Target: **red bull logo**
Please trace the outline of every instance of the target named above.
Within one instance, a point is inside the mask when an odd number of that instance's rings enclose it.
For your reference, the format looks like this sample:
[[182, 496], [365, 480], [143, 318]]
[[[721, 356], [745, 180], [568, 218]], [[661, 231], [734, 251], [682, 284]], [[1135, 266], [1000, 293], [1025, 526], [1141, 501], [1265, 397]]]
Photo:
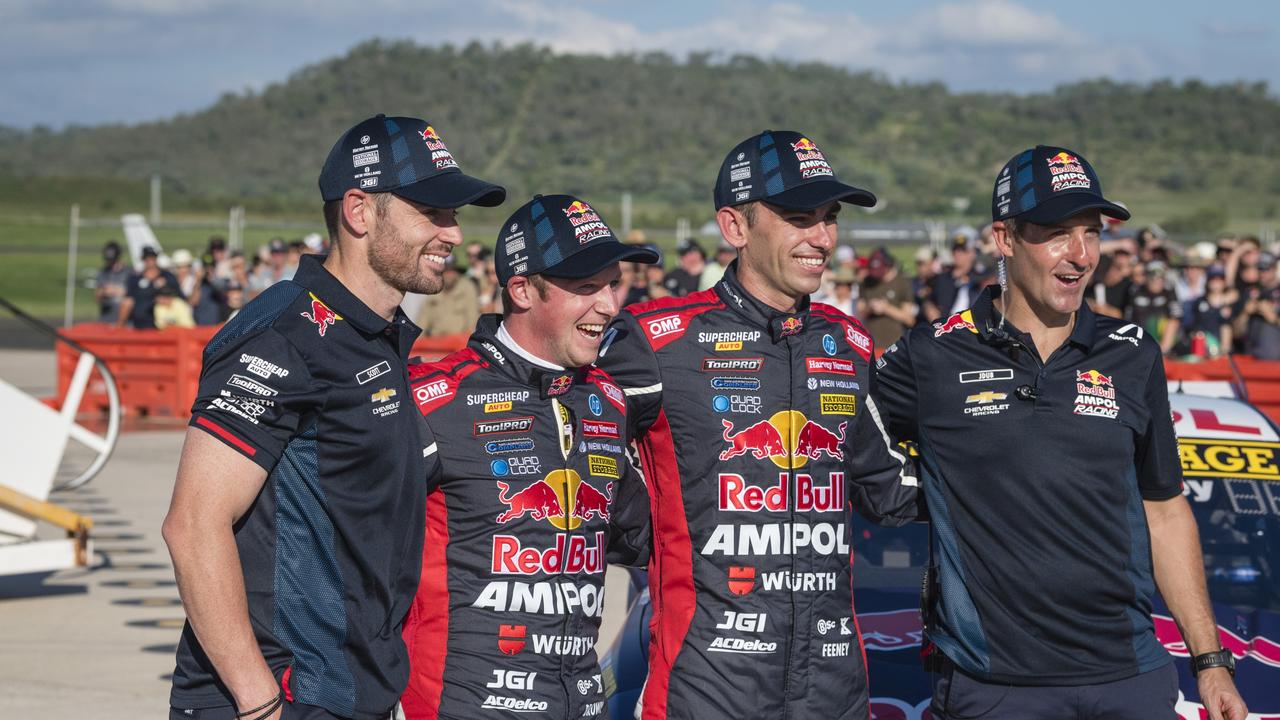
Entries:
[[500, 491], [498, 500], [508, 508], [494, 519], [497, 523], [504, 524], [527, 515], [533, 520], [547, 521], [559, 530], [572, 530], [593, 519], [609, 521], [613, 483], [607, 484], [603, 493], [581, 479], [578, 473], [571, 469], [557, 469], [545, 477], [514, 493], [510, 493], [510, 485], [500, 481], [496, 483]]
[[751, 566], [730, 566], [728, 574], [728, 588], [733, 595], [738, 596], [743, 596], [748, 594], [754, 589], [756, 580], [756, 569]]
[[[1260, 635], [1250, 639], [1246, 639], [1218, 625], [1218, 631], [1222, 648], [1230, 651], [1237, 661], [1250, 658], [1270, 667], [1280, 668], [1280, 642]], [[1176, 657], [1190, 657], [1190, 652], [1174, 620], [1170, 617], [1158, 614], [1152, 614], [1156, 638], [1168, 652]]]
[[921, 646], [923, 633], [918, 609], [903, 609], [895, 611], [871, 613], [859, 613], [857, 623], [862, 635], [865, 649], [869, 651], [892, 651]]
[[768, 419], [759, 421], [737, 431], [732, 421], [722, 420], [723, 430], [722, 439], [730, 445], [718, 455], [721, 461], [749, 453], [756, 460], [768, 458], [776, 465], [784, 469], [802, 468], [809, 460], [817, 459], [824, 454], [837, 460], [843, 460], [843, 452], [840, 446], [844, 442], [846, 423], [841, 423], [834, 433], [818, 423], [808, 419], [800, 411], [788, 410], [776, 413]]
[[1062, 151], [1061, 151], [1046, 160], [1050, 166], [1057, 165], [1063, 165], [1078, 164], [1079, 161], [1077, 157]]
[[570, 389], [572, 382], [571, 376], [567, 375], [562, 375], [555, 378], [548, 387], [547, 392], [547, 397], [553, 397], [562, 395]]
[[313, 294], [309, 294], [311, 299], [311, 312], [303, 311], [300, 315], [318, 326], [318, 332], [322, 338], [325, 334], [327, 329], [337, 321], [342, 319], [342, 317], [329, 308], [319, 299]]
[[429, 125], [424, 129], [420, 133], [424, 140], [428, 142], [433, 141], [438, 142], [442, 142], [441, 138], [432, 126]]
[[563, 209], [564, 214], [569, 217], [577, 215], [583, 215], [592, 212], [592, 208], [587, 204], [579, 200], [575, 200]]
[[797, 153], [808, 152], [814, 152], [818, 151], [818, 147], [809, 139], [805, 137], [801, 137], [799, 140], [791, 144], [793, 151]]
[[779, 337], [786, 337], [794, 335], [800, 332], [803, 328], [803, 318], [793, 316], [787, 318], [781, 322]]
[[504, 655], [511, 656], [519, 654], [524, 648], [527, 637], [527, 629], [525, 625], [500, 625], [498, 633], [498, 648]]
[[964, 329], [976, 334], [978, 331], [972, 320], [972, 316], [971, 311], [966, 310], [960, 313], [952, 315], [940, 324], [935, 325], [935, 330], [934, 337], [939, 337], [947, 334], [955, 330]]
[[1112, 380], [1109, 376], [1101, 374], [1096, 370], [1092, 369], [1087, 371], [1081, 371], [1077, 370], [1077, 383], [1087, 383], [1092, 386], [1112, 386]]

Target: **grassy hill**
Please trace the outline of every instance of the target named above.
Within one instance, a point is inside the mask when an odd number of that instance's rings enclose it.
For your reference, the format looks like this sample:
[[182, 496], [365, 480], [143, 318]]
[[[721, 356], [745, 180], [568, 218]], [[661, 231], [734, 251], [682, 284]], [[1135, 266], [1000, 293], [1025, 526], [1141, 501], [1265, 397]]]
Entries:
[[811, 63], [802, 64], [737, 57], [717, 62], [698, 54], [682, 62], [660, 53], [608, 57], [557, 55], [538, 47], [433, 47], [374, 41], [357, 46], [344, 56], [309, 66], [258, 93], [224, 96], [204, 111], [147, 124], [0, 132], [0, 178], [95, 177], [140, 182], [156, 172], [165, 178], [166, 200], [221, 210], [232, 201], [266, 213], [314, 212], [318, 166], [337, 135], [355, 122], [378, 111], [426, 117], [435, 124], [468, 171], [506, 184], [516, 198], [556, 190], [609, 199], [631, 190], [654, 221], [708, 211], [714, 174], [728, 147], [765, 127], [800, 129], [814, 137], [845, 179], [866, 184], [885, 200], [885, 216], [953, 214], [952, 199], [968, 197], [975, 217], [988, 209], [992, 176], [1014, 152], [1038, 142], [1062, 144], [1086, 154], [1098, 168], [1110, 194], [1163, 208], [1170, 217], [1191, 207], [1219, 207], [1229, 216], [1276, 218], [1280, 178], [1280, 104], [1261, 84], [1207, 85], [1198, 82], [1137, 85], [1092, 80], [1033, 95], [950, 92], [940, 84], [893, 83], [877, 75]]

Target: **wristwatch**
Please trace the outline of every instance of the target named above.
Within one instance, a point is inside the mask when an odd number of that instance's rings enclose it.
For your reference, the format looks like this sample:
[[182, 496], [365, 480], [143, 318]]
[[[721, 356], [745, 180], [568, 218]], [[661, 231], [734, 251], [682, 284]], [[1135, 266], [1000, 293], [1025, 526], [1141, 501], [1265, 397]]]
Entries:
[[1235, 667], [1235, 660], [1231, 651], [1224, 649], [1196, 655], [1191, 658], [1191, 669], [1193, 676], [1198, 676], [1199, 671], [1215, 667], [1225, 667], [1229, 674], [1234, 677]]

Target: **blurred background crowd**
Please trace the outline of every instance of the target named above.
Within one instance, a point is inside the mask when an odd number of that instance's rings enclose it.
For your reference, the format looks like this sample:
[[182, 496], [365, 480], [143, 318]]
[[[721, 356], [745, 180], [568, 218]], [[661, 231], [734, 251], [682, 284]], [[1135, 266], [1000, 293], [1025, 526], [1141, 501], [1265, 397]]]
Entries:
[[[1130, 322], [1159, 342], [1167, 356], [1208, 359], [1235, 352], [1280, 361], [1278, 247], [1263, 247], [1256, 237], [1227, 235], [1185, 246], [1172, 242], [1157, 225], [1132, 231], [1109, 221], [1103, 235], [1100, 260], [1085, 297], [1096, 312]], [[101, 322], [137, 328], [187, 327], [220, 324], [273, 283], [292, 278], [302, 255], [327, 253], [326, 239], [314, 234], [293, 241], [275, 237], [253, 254], [229, 251], [223, 238], [212, 237], [199, 258], [183, 248], [162, 259], [152, 248], [142, 250], [140, 267], [130, 267], [118, 242], [107, 243], [95, 288]], [[989, 226], [979, 229], [961, 228], [942, 245], [859, 248], [842, 244], [836, 248], [815, 301], [828, 303], [862, 320], [879, 348], [886, 348], [914, 324], [931, 323], [968, 308], [984, 286], [995, 283], [995, 249]], [[501, 298], [490, 248], [473, 240], [457, 250], [448, 262], [440, 295], [406, 297], [405, 310], [431, 337], [471, 332], [480, 313], [501, 312]], [[673, 257], [653, 266], [624, 263], [619, 295], [621, 306], [671, 295], [681, 296], [714, 286], [737, 254], [726, 244], [704, 246], [692, 238], [677, 244]], [[626, 242], [647, 243], [643, 231], [629, 233]]]

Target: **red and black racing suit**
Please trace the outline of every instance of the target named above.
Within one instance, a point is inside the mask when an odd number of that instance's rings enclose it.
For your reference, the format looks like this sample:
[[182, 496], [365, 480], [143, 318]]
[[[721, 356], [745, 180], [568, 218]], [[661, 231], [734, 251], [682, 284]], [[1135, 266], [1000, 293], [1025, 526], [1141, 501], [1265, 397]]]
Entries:
[[604, 372], [594, 367], [557, 371], [540, 368], [497, 339], [498, 315], [483, 316], [467, 347], [437, 362], [410, 366], [411, 388], [430, 430], [425, 451], [430, 484], [421, 583], [403, 631], [410, 658], [410, 682], [401, 702], [408, 720], [444, 718], [463, 720], [489, 715], [490, 709], [540, 718], [607, 718], [604, 689], [594, 648], [603, 611], [605, 562], [637, 564], [648, 558], [648, 494], [625, 454], [626, 408], [623, 394]]
[[649, 677], [642, 698], [644, 719], [868, 718], [866, 666], [854, 615], [849, 527], [851, 507], [875, 522], [901, 525], [916, 518], [917, 485], [913, 472], [889, 441], [868, 391], [872, 340], [858, 322], [829, 306], [804, 302], [798, 313], [780, 314], [749, 296], [737, 281], [735, 263], [712, 290], [630, 306], [612, 325], [598, 361], [625, 390], [653, 507], [654, 544], [650, 581], [653, 610]]

